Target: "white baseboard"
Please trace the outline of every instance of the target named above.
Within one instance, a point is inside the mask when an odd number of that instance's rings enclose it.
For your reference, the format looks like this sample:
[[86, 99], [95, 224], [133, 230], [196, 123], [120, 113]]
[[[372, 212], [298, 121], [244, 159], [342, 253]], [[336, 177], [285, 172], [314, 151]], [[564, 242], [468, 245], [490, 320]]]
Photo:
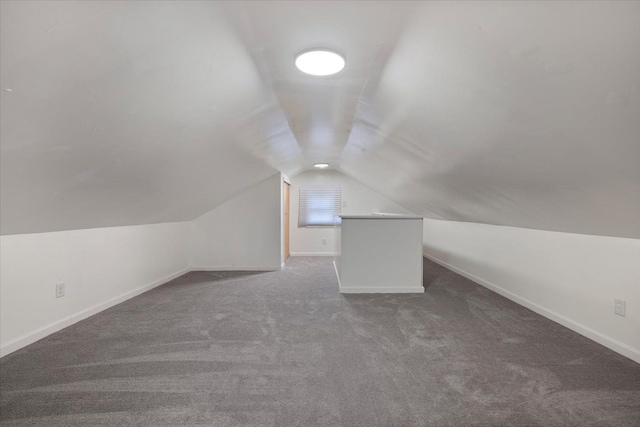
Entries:
[[388, 287], [343, 287], [341, 283], [339, 274], [337, 266], [335, 261], [333, 261], [334, 268], [338, 282], [339, 288], [339, 292], [343, 294], [359, 294], [382, 293], [424, 293], [425, 291], [424, 286]]
[[192, 266], [190, 271], [254, 271], [278, 271], [282, 269], [282, 266], [240, 266], [230, 265], [226, 266], [225, 265], [221, 266]]
[[356, 294], [387, 293], [424, 293], [425, 291], [424, 287], [406, 286], [408, 287], [340, 287], [340, 293], [345, 294]]
[[290, 256], [312, 256], [335, 257], [337, 253], [333, 252], [292, 252], [291, 251]]
[[499, 294], [533, 311], [570, 329], [640, 364], [640, 351], [581, 324], [543, 307], [525, 298], [519, 296], [494, 284], [435, 257], [427, 253], [423, 253], [424, 257]]
[[124, 293], [99, 304], [93, 306], [66, 317], [11, 341], [0, 347], [0, 357], [3, 357], [22, 348], [63, 329], [98, 313], [136, 296], [155, 288], [189, 272], [191, 268], [187, 268], [154, 281], [146, 285]]

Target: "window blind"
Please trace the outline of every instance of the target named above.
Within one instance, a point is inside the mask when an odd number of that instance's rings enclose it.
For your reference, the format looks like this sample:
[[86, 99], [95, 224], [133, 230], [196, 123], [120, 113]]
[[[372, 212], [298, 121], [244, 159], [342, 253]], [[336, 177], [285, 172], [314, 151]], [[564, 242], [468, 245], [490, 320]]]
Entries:
[[335, 215], [340, 214], [341, 200], [341, 187], [302, 186], [299, 192], [299, 204], [298, 227], [321, 226], [333, 226]]

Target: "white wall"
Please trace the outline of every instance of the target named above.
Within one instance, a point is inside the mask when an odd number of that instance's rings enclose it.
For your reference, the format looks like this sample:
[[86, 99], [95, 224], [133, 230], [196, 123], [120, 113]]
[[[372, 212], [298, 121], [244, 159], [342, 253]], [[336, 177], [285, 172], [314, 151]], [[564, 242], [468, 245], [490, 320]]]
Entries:
[[[291, 178], [290, 221], [290, 250], [292, 255], [334, 255], [334, 232], [333, 227], [320, 227], [298, 228], [299, 192], [301, 186], [308, 185], [318, 185], [337, 186], [341, 187], [342, 205], [342, 214], [369, 214], [376, 212], [407, 214], [413, 213], [349, 177], [336, 171], [330, 170], [322, 170], [318, 171], [309, 171]], [[326, 239], [326, 244], [322, 244], [322, 239]]]
[[[0, 355], [4, 355], [23, 347], [63, 328], [181, 275], [192, 269], [280, 269], [282, 255], [281, 242], [281, 175], [277, 173], [210, 212], [190, 222], [88, 229], [43, 233], [0, 236]], [[65, 282], [66, 296], [55, 299], [55, 284], [60, 281]]]
[[[0, 236], [0, 354], [5, 355], [67, 326], [172, 279], [188, 271], [188, 260], [186, 254], [187, 222], [147, 225], [89, 229], [46, 233]], [[59, 281], [65, 282], [66, 294], [63, 298], [55, 298], [55, 284]]]
[[379, 217], [364, 216], [360, 217], [343, 217], [336, 238], [341, 240], [335, 265], [341, 293], [424, 293], [422, 243], [423, 218], [418, 216], [408, 217]]
[[230, 200], [191, 222], [189, 228], [189, 259], [193, 270], [245, 270], [249, 269], [262, 270], [275, 270], [281, 267], [281, 242], [282, 178], [280, 172], [264, 180]]
[[[527, 307], [566, 326], [640, 363], [640, 240], [564, 233], [467, 223], [424, 219], [424, 250], [426, 256]], [[614, 315], [614, 298], [626, 299], [626, 318]]]

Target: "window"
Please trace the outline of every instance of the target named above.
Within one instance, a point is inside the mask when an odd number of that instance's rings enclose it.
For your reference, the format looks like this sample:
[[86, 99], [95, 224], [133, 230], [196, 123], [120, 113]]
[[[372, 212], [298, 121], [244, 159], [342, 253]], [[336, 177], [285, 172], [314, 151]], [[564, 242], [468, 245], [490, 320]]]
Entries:
[[299, 197], [299, 204], [298, 227], [321, 226], [334, 226], [334, 216], [340, 213], [341, 199], [341, 187], [336, 187], [304, 186], [300, 188]]

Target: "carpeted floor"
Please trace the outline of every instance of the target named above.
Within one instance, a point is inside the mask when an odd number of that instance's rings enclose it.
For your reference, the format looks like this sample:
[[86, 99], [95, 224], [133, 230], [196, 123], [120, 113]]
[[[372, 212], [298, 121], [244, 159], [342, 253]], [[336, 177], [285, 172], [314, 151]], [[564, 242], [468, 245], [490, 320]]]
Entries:
[[489, 426], [640, 426], [640, 365], [431, 262], [424, 260], [426, 294], [340, 296], [330, 258], [291, 258], [283, 272], [249, 273], [194, 272], [81, 322], [0, 360], [1, 420], [3, 425], [85, 425], [346, 426]]

